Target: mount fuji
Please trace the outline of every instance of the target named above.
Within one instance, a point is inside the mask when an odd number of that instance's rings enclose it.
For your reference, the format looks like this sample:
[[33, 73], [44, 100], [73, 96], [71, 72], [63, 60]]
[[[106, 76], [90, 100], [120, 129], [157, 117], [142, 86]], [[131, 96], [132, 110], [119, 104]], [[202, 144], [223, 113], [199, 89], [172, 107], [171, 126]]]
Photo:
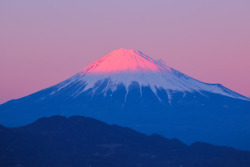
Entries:
[[219, 84], [210, 84], [199, 81], [163, 64], [153, 59], [139, 51], [122, 49], [118, 49], [101, 58], [70, 78], [58, 84], [25, 97], [5, 103], [0, 106], [0, 124], [11, 127], [22, 126], [30, 123], [42, 117], [47, 117], [55, 115], [69, 116], [76, 115], [81, 115], [91, 117], [112, 124], [129, 127], [143, 133], [150, 134], [157, 133], [169, 138], [177, 138], [188, 144], [193, 142], [200, 141], [218, 145], [223, 145], [230, 146], [241, 149], [250, 149], [250, 99], [231, 90]]

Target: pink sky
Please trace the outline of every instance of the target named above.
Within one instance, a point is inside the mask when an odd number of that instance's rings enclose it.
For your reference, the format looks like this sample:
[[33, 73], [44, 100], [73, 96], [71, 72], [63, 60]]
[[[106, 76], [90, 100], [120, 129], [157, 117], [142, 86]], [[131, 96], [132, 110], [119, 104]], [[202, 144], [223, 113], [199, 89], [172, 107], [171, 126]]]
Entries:
[[76, 0], [72, 1], [66, 0], [44, 0], [40, 1], [28, 0], [16, 1], [0, 0], [0, 104], [12, 99], [19, 98], [34, 92], [53, 85], [77, 73], [99, 58], [104, 56], [113, 50], [120, 48], [134, 49], [139, 50], [157, 60], [160, 59], [170, 66], [190, 76], [202, 81], [210, 83], [220, 83], [229, 88], [246, 96], [250, 96], [250, 0], [211, 0], [207, 1], [195, 0], [137, 0], [115, 1]]

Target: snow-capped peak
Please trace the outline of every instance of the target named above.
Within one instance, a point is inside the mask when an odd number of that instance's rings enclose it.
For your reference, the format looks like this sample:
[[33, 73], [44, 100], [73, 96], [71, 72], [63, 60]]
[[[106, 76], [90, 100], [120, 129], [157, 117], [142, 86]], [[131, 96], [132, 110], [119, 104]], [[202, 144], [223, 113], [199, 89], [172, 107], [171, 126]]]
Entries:
[[92, 73], [96, 74], [111, 73], [118, 73], [129, 72], [133, 73], [152, 72], [164, 72], [168, 71], [171, 72], [171, 68], [170, 68], [159, 63], [147, 56], [142, 53], [142, 52], [134, 50], [129, 50], [121, 48], [122, 49], [115, 50], [91, 64], [82, 71], [84, 73]]
[[210, 84], [199, 81], [182, 73], [167, 66], [159, 62], [154, 60], [148, 56], [139, 51], [122, 49], [118, 49], [101, 58], [93, 63], [71, 78], [65, 81], [58, 85], [58, 91], [66, 87], [71, 84], [83, 85], [80, 89], [76, 90], [73, 94], [75, 97], [91, 88], [94, 95], [96, 89], [96, 85], [98, 82], [100, 86], [104, 82], [108, 81], [105, 88], [102, 88], [104, 96], [108, 90], [115, 91], [120, 83], [125, 86], [128, 94], [130, 85], [134, 82], [138, 82], [140, 89], [143, 87], [150, 87], [157, 97], [157, 90], [162, 89], [166, 90], [170, 100], [172, 95], [168, 92], [178, 91], [185, 92], [197, 92], [202, 94], [203, 91], [209, 92], [240, 99], [249, 100], [249, 98], [243, 96], [237, 93], [226, 88], [219, 84]]

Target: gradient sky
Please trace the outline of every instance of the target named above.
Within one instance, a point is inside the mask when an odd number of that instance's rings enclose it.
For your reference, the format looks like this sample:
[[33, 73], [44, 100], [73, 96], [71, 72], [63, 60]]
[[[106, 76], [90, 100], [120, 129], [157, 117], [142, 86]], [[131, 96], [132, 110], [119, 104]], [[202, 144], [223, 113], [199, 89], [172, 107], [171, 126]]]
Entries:
[[137, 0], [102, 0], [98, 1], [93, 0], [0, 0], [0, 104], [12, 99], [18, 98], [55, 84], [75, 74], [97, 59], [104, 56], [113, 50], [120, 48], [134, 49], [139, 50], [157, 60], [162, 60], [166, 64], [186, 74], [204, 82], [219, 83], [246, 96], [250, 96], [250, 0]]

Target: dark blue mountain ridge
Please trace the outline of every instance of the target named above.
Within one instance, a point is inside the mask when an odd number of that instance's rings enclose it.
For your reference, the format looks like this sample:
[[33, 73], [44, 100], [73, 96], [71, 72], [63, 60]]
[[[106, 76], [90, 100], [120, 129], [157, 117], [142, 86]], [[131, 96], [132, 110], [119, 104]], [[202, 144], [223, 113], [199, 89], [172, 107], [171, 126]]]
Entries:
[[[177, 138], [188, 144], [198, 141], [219, 145], [231, 146], [239, 149], [250, 150], [250, 103], [249, 98], [243, 96], [219, 84], [207, 84], [194, 79], [180, 72], [159, 63], [145, 56], [140, 52], [121, 49], [102, 58], [89, 66], [81, 72], [66, 80], [56, 85], [19, 99], [10, 101], [4, 104], [0, 105], [0, 124], [11, 127], [26, 125], [42, 117], [46, 116], [61, 115], [66, 116], [79, 115], [91, 117], [105, 122], [111, 124], [115, 124], [131, 128], [143, 133], [150, 134], [157, 133], [169, 138]], [[115, 72], [111, 69], [106, 67], [116, 66], [117, 62], [119, 66], [123, 66], [121, 71], [118, 67]], [[116, 61], [112, 61], [118, 58], [123, 60], [121, 63], [128, 61], [125, 66]]]
[[199, 142], [188, 146], [176, 139], [167, 139], [159, 135], [154, 134], [149, 136], [144, 134], [139, 133], [131, 129], [114, 125], [109, 125], [91, 118], [76, 116], [66, 118], [62, 116], [54, 116], [49, 118], [42, 118], [31, 124], [22, 127], [14, 128], [7, 128], [0, 125], [0, 166], [9, 167], [23, 166], [28, 167], [41, 167], [45, 166], [56, 167], [66, 167], [71, 166], [78, 167], [87, 167], [91, 166], [98, 167], [136, 167], [140, 166], [147, 167], [178, 167], [182, 166], [189, 167], [234, 167], [238, 166], [245, 167], [250, 167], [250, 151], [241, 151], [228, 147], [221, 147]]

